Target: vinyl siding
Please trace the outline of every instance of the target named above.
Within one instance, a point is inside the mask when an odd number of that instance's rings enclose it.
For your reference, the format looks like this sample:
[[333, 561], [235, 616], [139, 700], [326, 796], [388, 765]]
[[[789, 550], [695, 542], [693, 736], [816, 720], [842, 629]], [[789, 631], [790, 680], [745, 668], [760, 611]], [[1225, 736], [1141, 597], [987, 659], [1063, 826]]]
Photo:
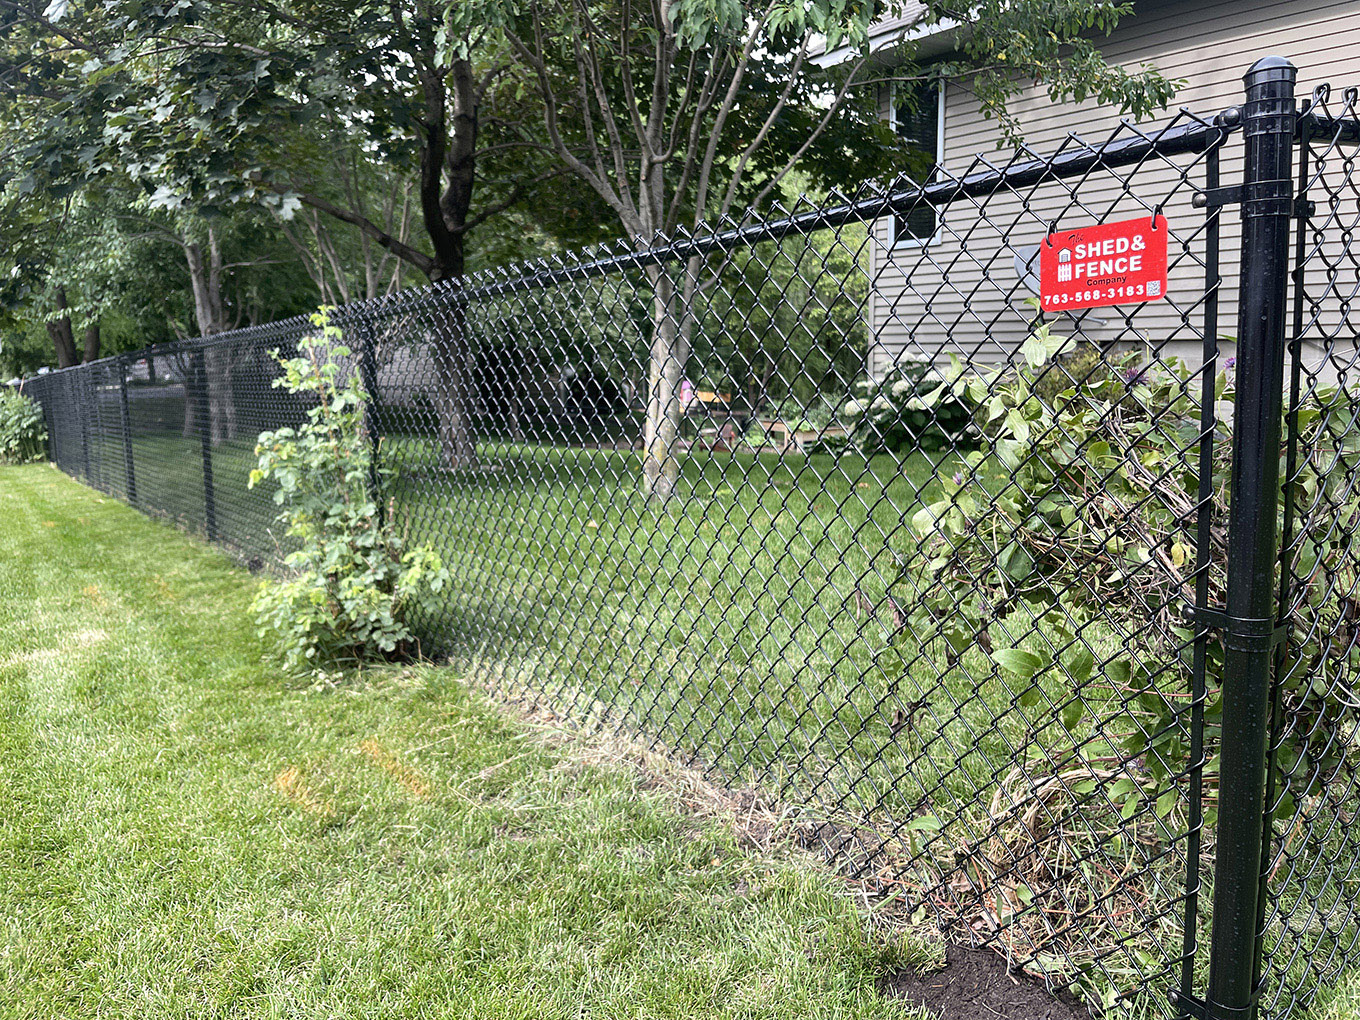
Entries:
[[[869, 311], [876, 340], [870, 366], [880, 375], [903, 355], [938, 358], [949, 352], [980, 366], [1007, 358], [1023, 337], [1032, 314], [1013, 268], [1013, 254], [1032, 250], [1055, 222], [1064, 228], [1147, 215], [1160, 206], [1170, 225], [1171, 278], [1168, 299], [1147, 305], [1095, 310], [1079, 321], [1063, 315], [1062, 328], [1102, 342], [1145, 346], [1197, 361], [1205, 328], [1205, 212], [1192, 207], [1193, 194], [1204, 186], [1205, 156], [1184, 156], [1033, 189], [954, 203], [942, 212], [938, 239], [924, 247], [892, 247], [889, 221], [875, 224], [871, 272], [874, 283]], [[1197, 117], [1206, 119], [1241, 102], [1243, 73], [1259, 57], [1272, 53], [1290, 58], [1300, 69], [1299, 97], [1308, 96], [1316, 85], [1329, 82], [1337, 93], [1360, 82], [1360, 1], [1293, 0], [1273, 3], [1233, 2], [1143, 2], [1101, 46], [1107, 58], [1130, 68], [1150, 62], [1171, 79], [1185, 79], [1172, 110], [1138, 125], [1122, 124], [1116, 110], [1091, 103], [1056, 104], [1039, 88], [1028, 88], [1011, 103], [1030, 154], [1048, 154], [1083, 142], [1093, 144]], [[966, 81], [950, 82], [945, 92], [943, 168], [951, 176], [1018, 159], [1013, 149], [997, 147], [1002, 133], [995, 121], [984, 118]], [[1220, 335], [1235, 331], [1235, 288], [1240, 233], [1237, 210], [1222, 214]], [[1240, 135], [1223, 148], [1220, 173], [1224, 185], [1241, 181]]]

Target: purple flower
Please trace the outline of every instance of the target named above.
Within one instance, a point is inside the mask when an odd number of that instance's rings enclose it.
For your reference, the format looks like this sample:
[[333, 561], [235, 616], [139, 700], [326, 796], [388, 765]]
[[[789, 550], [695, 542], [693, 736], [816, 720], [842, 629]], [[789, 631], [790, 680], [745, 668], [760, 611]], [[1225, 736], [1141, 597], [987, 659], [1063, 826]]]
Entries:
[[1237, 360], [1235, 355], [1227, 358], [1224, 364], [1225, 370], [1232, 371], [1235, 367]]
[[1126, 384], [1132, 386], [1141, 381], [1145, 374], [1146, 369], [1136, 366], [1131, 366], [1124, 371], [1123, 377]]
[[965, 481], [962, 472], [956, 472], [953, 476], [953, 481], [955, 485], [962, 487]]

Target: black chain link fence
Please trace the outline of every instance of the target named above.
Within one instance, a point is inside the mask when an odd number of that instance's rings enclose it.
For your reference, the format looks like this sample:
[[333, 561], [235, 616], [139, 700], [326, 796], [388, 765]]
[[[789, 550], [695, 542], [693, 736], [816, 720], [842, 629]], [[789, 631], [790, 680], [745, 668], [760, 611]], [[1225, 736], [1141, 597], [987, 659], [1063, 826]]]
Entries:
[[[1182, 112], [1156, 129], [1124, 125], [1103, 137], [937, 170], [930, 184], [798, 204], [758, 223], [728, 224], [660, 246], [555, 258], [332, 311], [371, 402], [367, 422], [382, 463], [397, 471], [388, 510], [413, 540], [433, 543], [456, 579], [440, 614], [420, 623], [426, 645], [493, 690], [542, 703], [579, 723], [636, 733], [736, 784], [753, 783], [805, 809], [804, 836], [831, 851], [897, 909], [961, 942], [992, 945], [1017, 967], [1079, 991], [1091, 1006], [1181, 1016], [1208, 975], [1207, 904], [1212, 892], [1224, 649], [1210, 619], [1225, 590], [1236, 370], [1230, 311], [1238, 301], [1238, 217], [1224, 209], [1221, 169], [1242, 167], [1241, 113], [1204, 117]], [[1355, 96], [1321, 93], [1302, 119], [1301, 190], [1315, 205], [1298, 222], [1283, 542], [1280, 594], [1294, 628], [1278, 650], [1264, 950], [1267, 1013], [1283, 1017], [1357, 960], [1357, 701], [1349, 665], [1360, 652], [1355, 373], [1360, 255]], [[246, 488], [259, 432], [302, 423], [306, 403], [271, 385], [312, 324], [299, 318], [105, 360], [27, 381], [46, 413], [53, 461], [90, 485], [217, 543], [252, 569], [279, 570], [287, 550], [268, 487]], [[1069, 313], [1035, 301], [1040, 247], [1055, 230], [1136, 218], [1167, 233], [1169, 292], [1159, 297]]]
[[1355, 547], [1360, 528], [1360, 310], [1360, 117], [1357, 90], [1323, 87], [1306, 104], [1300, 122], [1286, 406], [1289, 410], [1283, 460], [1282, 567], [1279, 578], [1280, 618], [1291, 625], [1289, 641], [1280, 646], [1276, 662], [1271, 740], [1275, 762], [1268, 790], [1271, 847], [1264, 862], [1266, 898], [1264, 953], [1268, 978], [1263, 1000], [1272, 1016], [1283, 1016], [1312, 1002], [1318, 984], [1336, 980], [1356, 964], [1360, 941], [1360, 836], [1354, 825], [1360, 806], [1360, 719], [1356, 668], [1360, 661], [1360, 550]]

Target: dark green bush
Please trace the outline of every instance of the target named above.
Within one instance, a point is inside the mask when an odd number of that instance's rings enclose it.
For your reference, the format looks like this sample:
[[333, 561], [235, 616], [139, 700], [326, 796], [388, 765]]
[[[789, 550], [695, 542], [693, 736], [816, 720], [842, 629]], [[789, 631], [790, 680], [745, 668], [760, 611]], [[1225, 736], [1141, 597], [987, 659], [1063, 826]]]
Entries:
[[1117, 369], [1112, 362], [1118, 360], [1121, 364], [1126, 358], [1115, 354], [1107, 356], [1099, 345], [1086, 341], [1074, 342], [1070, 350], [1055, 358], [1035, 379], [1033, 388], [1035, 397], [1051, 405], [1059, 394], [1071, 388], [1088, 388], [1108, 379]]

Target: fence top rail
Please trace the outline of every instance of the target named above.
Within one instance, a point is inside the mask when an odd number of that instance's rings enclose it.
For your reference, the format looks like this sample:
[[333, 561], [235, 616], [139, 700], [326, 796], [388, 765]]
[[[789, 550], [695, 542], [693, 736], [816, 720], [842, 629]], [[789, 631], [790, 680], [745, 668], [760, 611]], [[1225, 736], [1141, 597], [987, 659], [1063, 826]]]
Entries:
[[[479, 300], [703, 256], [901, 214], [922, 205], [945, 206], [957, 200], [1031, 188], [1044, 183], [1137, 165], [1150, 159], [1204, 153], [1222, 144], [1237, 126], [1236, 110], [1227, 110], [1207, 120], [1182, 107], [1170, 125], [1147, 131], [1125, 119], [1101, 142], [1088, 142], [1073, 133], [1057, 150], [1044, 155], [1022, 144], [1007, 161], [996, 163], [978, 154], [965, 172], [958, 174], [937, 170], [938, 179], [929, 183], [874, 190], [871, 194], [783, 216], [763, 219], [726, 229], [658, 240], [643, 246], [624, 241], [594, 249], [478, 272], [461, 281], [446, 281], [340, 306], [332, 313], [337, 325], [359, 326], [374, 320]], [[278, 337], [311, 329], [310, 317], [303, 315], [196, 338], [164, 343], [130, 353], [140, 357], [168, 357], [221, 344]], [[118, 355], [28, 378], [23, 383], [116, 362], [129, 355]]]
[[968, 171], [958, 176], [945, 173], [935, 182], [876, 192], [866, 197], [779, 218], [764, 220], [722, 231], [686, 237], [640, 249], [628, 249], [589, 260], [554, 267], [543, 262], [526, 272], [512, 273], [494, 281], [471, 280], [463, 292], [471, 300], [618, 271], [690, 258], [904, 213], [920, 205], [943, 206], [963, 198], [978, 197], [1030, 187], [1049, 181], [1078, 177], [1099, 169], [1115, 169], [1143, 162], [1151, 157], [1201, 153], [1220, 144], [1236, 126], [1232, 119], [1220, 116], [1210, 123], [1182, 109], [1186, 122], [1145, 133], [1125, 120], [1104, 143], [1090, 144], [1073, 135], [1053, 154], [1042, 155], [1022, 146], [1007, 163], [995, 164], [979, 154]]
[[1354, 118], [1332, 116], [1314, 109], [1304, 111], [1299, 122], [1299, 134], [1304, 141], [1323, 141], [1335, 144], [1360, 144], [1360, 120]]

